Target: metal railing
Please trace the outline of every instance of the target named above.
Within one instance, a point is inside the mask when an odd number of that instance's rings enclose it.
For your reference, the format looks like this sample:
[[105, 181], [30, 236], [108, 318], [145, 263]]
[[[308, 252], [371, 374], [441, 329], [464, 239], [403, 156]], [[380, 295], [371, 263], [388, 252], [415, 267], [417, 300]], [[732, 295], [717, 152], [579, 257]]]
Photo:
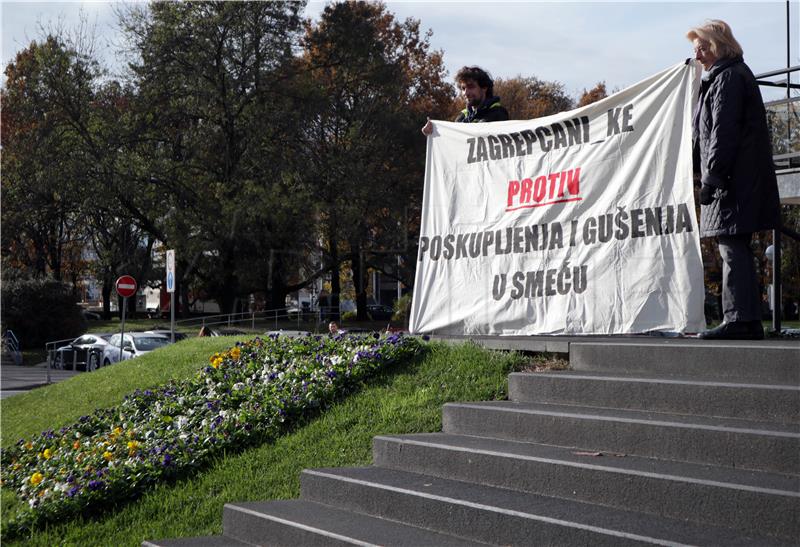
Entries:
[[[800, 167], [800, 121], [797, 107], [800, 97], [791, 97], [791, 89], [800, 90], [800, 84], [791, 83], [791, 73], [800, 71], [800, 64], [760, 74], [755, 76], [758, 84], [762, 86], [782, 88], [786, 88], [786, 98], [765, 103], [773, 139], [773, 157], [777, 173]], [[784, 234], [800, 242], [800, 235], [787, 227], [773, 230], [773, 256], [772, 260], [773, 288], [773, 300], [772, 319], [774, 332], [781, 333], [782, 296], [781, 263], [781, 235]], [[767, 79], [785, 74], [785, 81], [771, 81]], [[779, 107], [786, 105], [785, 120], [781, 115]], [[787, 14], [787, 37], [788, 35], [788, 12]], [[787, 50], [787, 65], [789, 64]]]
[[268, 310], [211, 315], [191, 318], [176, 321], [175, 325], [183, 328], [192, 327], [215, 327], [224, 326], [231, 328], [235, 326], [248, 327], [252, 330], [256, 330], [257, 324], [259, 328], [272, 326], [274, 330], [291, 325], [296, 326], [299, 331], [307, 323], [313, 323], [315, 330], [324, 322], [333, 317], [335, 308], [329, 307], [322, 307], [314, 310], [288, 309], [286, 307]]
[[3, 335], [3, 343], [8, 350], [14, 352], [20, 352], [20, 343], [18, 339], [12, 330], [7, 329]]
[[[70, 345], [75, 339], [70, 337], [69, 339], [47, 342], [45, 346], [47, 354], [47, 383], [50, 384], [51, 373], [51, 369], [54, 368], [57, 351], [60, 348]], [[98, 350], [86, 349], [86, 361], [78, 361], [78, 351], [73, 350], [72, 354], [71, 367], [72, 371], [77, 370], [77, 365], [83, 365], [88, 371], [88, 363], [90, 355]], [[60, 369], [67, 370], [67, 363], [62, 361]]]

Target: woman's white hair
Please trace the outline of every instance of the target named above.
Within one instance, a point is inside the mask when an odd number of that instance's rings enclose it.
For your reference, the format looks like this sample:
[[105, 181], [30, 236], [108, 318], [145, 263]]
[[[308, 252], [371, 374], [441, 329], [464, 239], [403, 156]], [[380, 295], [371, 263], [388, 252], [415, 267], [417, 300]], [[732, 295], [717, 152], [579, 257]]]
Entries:
[[690, 29], [685, 36], [691, 41], [698, 39], [708, 43], [713, 54], [718, 58], [729, 58], [743, 55], [742, 47], [734, 37], [730, 26], [722, 20], [708, 20], [705, 25]]

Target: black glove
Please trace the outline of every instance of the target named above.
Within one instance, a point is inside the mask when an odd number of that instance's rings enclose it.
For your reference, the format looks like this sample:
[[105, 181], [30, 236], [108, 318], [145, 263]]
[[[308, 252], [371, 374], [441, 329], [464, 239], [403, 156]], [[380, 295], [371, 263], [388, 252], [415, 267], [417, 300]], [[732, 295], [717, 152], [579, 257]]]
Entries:
[[708, 205], [713, 202], [714, 198], [715, 187], [707, 184], [703, 184], [700, 191], [700, 205]]

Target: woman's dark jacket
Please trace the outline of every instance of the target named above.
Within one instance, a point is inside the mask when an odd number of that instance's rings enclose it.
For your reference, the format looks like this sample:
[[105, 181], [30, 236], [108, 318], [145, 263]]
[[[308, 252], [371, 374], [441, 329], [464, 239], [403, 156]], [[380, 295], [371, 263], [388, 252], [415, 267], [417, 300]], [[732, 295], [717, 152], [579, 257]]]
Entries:
[[777, 183], [772, 155], [771, 142], [764, 105], [754, 76], [741, 57], [718, 60], [702, 83], [699, 108], [694, 121], [695, 172], [700, 172], [702, 183], [716, 188], [713, 203], [701, 207], [701, 237], [749, 233], [779, 227], [780, 211]]
[[507, 111], [501, 104], [499, 97], [494, 96], [486, 99], [476, 108], [466, 108], [460, 112], [458, 116], [454, 121], [460, 123], [491, 122], [498, 121], [505, 121], [509, 119], [509, 115]]

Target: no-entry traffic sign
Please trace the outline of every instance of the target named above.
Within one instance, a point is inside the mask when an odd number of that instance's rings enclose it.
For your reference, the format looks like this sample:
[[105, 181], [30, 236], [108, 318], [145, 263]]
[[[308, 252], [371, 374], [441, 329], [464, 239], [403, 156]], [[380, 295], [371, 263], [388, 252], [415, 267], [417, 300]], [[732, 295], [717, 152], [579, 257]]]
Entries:
[[115, 285], [116, 291], [120, 297], [127, 298], [133, 296], [136, 292], [137, 288], [137, 284], [135, 279], [129, 275], [123, 275], [117, 279]]

